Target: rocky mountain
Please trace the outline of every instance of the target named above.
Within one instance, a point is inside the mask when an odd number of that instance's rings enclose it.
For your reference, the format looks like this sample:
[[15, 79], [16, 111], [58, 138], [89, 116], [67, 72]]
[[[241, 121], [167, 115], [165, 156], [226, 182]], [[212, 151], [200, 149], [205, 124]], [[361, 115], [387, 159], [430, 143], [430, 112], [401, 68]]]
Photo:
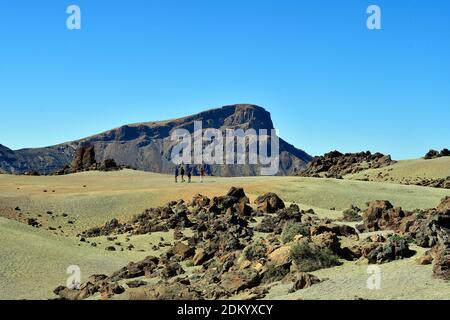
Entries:
[[[23, 173], [33, 171], [48, 174], [56, 171], [71, 163], [78, 148], [84, 145], [94, 146], [96, 161], [101, 162], [112, 158], [120, 165], [128, 166], [141, 170], [162, 173], [173, 173], [174, 165], [170, 159], [172, 148], [179, 142], [171, 140], [171, 133], [177, 129], [186, 129], [193, 133], [194, 121], [201, 121], [203, 129], [216, 128], [223, 132], [227, 129], [274, 129], [270, 113], [257, 105], [231, 105], [202, 112], [198, 114], [182, 118], [163, 121], [130, 124], [79, 140], [43, 148], [25, 149], [14, 151], [0, 145], [0, 170], [11, 173]], [[303, 168], [312, 158], [305, 152], [296, 148], [280, 138], [280, 175], [288, 175]], [[255, 175], [259, 174], [260, 165], [216, 165], [206, 166], [207, 171], [212, 175], [228, 176]]]

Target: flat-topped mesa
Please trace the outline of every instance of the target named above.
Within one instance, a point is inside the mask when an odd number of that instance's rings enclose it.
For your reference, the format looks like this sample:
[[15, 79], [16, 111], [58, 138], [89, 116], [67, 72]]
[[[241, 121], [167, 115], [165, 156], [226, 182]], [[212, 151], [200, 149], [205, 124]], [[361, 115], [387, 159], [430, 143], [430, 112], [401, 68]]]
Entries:
[[145, 122], [125, 125], [89, 138], [92, 141], [127, 141], [134, 140], [142, 136], [150, 138], [168, 138], [174, 129], [185, 129], [193, 133], [195, 122], [201, 122], [203, 129], [212, 128], [223, 130], [228, 129], [241, 129], [246, 130], [251, 128], [256, 130], [265, 129], [269, 130], [274, 128], [270, 113], [263, 108], [255, 105], [247, 104], [239, 104], [235, 105], [230, 105], [219, 108], [207, 110], [197, 114], [181, 118], [162, 121]]
[[[219, 128], [240, 128], [246, 130], [250, 128], [257, 130], [262, 129], [274, 129], [273, 122], [272, 122], [270, 113], [264, 109], [260, 107], [255, 105], [241, 104], [242, 105], [234, 105], [226, 106], [220, 109], [211, 110], [211, 115], [219, 116], [218, 120]], [[208, 123], [205, 123], [206, 127], [208, 127]], [[226, 119], [221, 117], [226, 116]], [[223, 119], [221, 124], [221, 120]]]
[[[184, 129], [193, 134], [196, 121], [200, 121], [203, 129], [214, 128], [223, 132], [227, 129], [253, 129], [257, 131], [261, 129], [275, 129], [270, 113], [263, 108], [252, 104], [234, 104], [204, 111], [197, 114], [177, 119], [129, 124], [95, 135], [82, 139], [44, 148], [13, 151], [14, 158], [4, 160], [0, 159], [0, 168], [8, 172], [22, 173], [28, 171], [36, 171], [46, 174], [50, 173], [70, 165], [77, 149], [82, 145], [92, 145], [95, 150], [96, 161], [100, 162], [110, 159], [115, 159], [118, 164], [142, 170], [160, 173], [172, 173], [175, 165], [171, 160], [171, 152], [178, 141], [173, 141], [171, 136], [175, 129]], [[279, 148], [280, 156], [279, 175], [289, 175], [302, 168], [313, 158], [308, 154], [280, 139]], [[231, 165], [218, 164], [206, 166], [206, 173], [219, 176], [250, 176], [260, 174], [261, 165], [247, 164]]]

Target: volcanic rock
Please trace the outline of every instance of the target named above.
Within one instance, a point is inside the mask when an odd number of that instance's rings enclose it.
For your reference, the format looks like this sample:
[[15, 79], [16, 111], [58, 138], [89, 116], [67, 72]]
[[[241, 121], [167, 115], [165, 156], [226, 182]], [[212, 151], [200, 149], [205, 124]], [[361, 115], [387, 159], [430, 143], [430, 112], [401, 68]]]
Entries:
[[395, 163], [390, 156], [379, 153], [372, 154], [371, 152], [349, 153], [343, 154], [338, 151], [334, 151], [327, 153], [323, 156], [316, 157], [310, 162], [308, 164], [305, 169], [298, 172], [297, 175], [308, 177], [342, 178], [344, 175], [356, 173], [368, 169], [385, 167]]
[[258, 197], [255, 201], [255, 203], [257, 206], [259, 211], [266, 213], [275, 213], [277, 210], [285, 208], [285, 205], [283, 201], [274, 193], [270, 192]]
[[310, 287], [321, 282], [321, 280], [317, 277], [311, 274], [301, 272], [296, 275], [296, 280], [295, 280], [292, 288], [291, 288], [289, 292], [291, 293], [296, 291]]

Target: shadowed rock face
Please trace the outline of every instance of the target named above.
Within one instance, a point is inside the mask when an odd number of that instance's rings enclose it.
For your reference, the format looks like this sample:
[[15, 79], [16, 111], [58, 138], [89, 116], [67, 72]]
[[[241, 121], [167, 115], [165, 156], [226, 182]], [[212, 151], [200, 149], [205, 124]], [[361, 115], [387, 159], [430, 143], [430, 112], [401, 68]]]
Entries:
[[[70, 164], [74, 158], [76, 149], [83, 144], [89, 144], [95, 147], [96, 162], [101, 162], [107, 159], [115, 159], [118, 165], [128, 166], [141, 170], [163, 173], [173, 173], [174, 166], [170, 159], [171, 152], [177, 141], [171, 141], [171, 133], [177, 129], [187, 129], [191, 134], [194, 130], [194, 121], [201, 121], [203, 129], [216, 128], [225, 133], [225, 129], [273, 129], [274, 126], [269, 112], [260, 107], [252, 105], [230, 105], [182, 118], [164, 121], [130, 124], [96, 135], [87, 138], [50, 147], [12, 151], [0, 145], [0, 170], [13, 173], [23, 173], [29, 171], [36, 171], [47, 174], [55, 171]], [[288, 175], [304, 167], [312, 158], [306, 153], [280, 139], [280, 175]], [[205, 167], [208, 174], [226, 176], [255, 175], [259, 174], [260, 165], [214, 165]], [[193, 168], [194, 174], [198, 173], [197, 168]]]
[[13, 151], [6, 147], [2, 145], [0, 145], [0, 172], [9, 172], [13, 170], [11, 163], [15, 163], [17, 160], [17, 158]]

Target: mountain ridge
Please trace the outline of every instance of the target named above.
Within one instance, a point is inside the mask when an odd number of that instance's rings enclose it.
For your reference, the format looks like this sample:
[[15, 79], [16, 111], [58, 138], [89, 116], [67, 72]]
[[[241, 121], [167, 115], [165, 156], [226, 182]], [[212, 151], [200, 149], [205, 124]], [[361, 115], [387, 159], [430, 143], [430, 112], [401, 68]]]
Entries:
[[[168, 120], [141, 122], [120, 126], [88, 137], [51, 146], [39, 148], [26, 148], [14, 151], [0, 144], [0, 170], [10, 173], [25, 173], [31, 171], [36, 171], [43, 174], [49, 174], [71, 163], [77, 147], [88, 144], [94, 145], [97, 160], [115, 159], [118, 164], [131, 166], [141, 170], [162, 173], [172, 173], [174, 165], [169, 159], [174, 142], [170, 141], [171, 132], [175, 129], [186, 129], [193, 133], [194, 121], [201, 121], [203, 129], [214, 128], [224, 131], [226, 129], [274, 129], [270, 113], [261, 107], [249, 104], [235, 104], [213, 109], [209, 109], [193, 115]], [[302, 168], [313, 158], [302, 150], [296, 148], [280, 138], [280, 175], [288, 175]], [[257, 175], [260, 167], [259, 165], [212, 165], [206, 167], [209, 174], [224, 176], [250, 176]]]

